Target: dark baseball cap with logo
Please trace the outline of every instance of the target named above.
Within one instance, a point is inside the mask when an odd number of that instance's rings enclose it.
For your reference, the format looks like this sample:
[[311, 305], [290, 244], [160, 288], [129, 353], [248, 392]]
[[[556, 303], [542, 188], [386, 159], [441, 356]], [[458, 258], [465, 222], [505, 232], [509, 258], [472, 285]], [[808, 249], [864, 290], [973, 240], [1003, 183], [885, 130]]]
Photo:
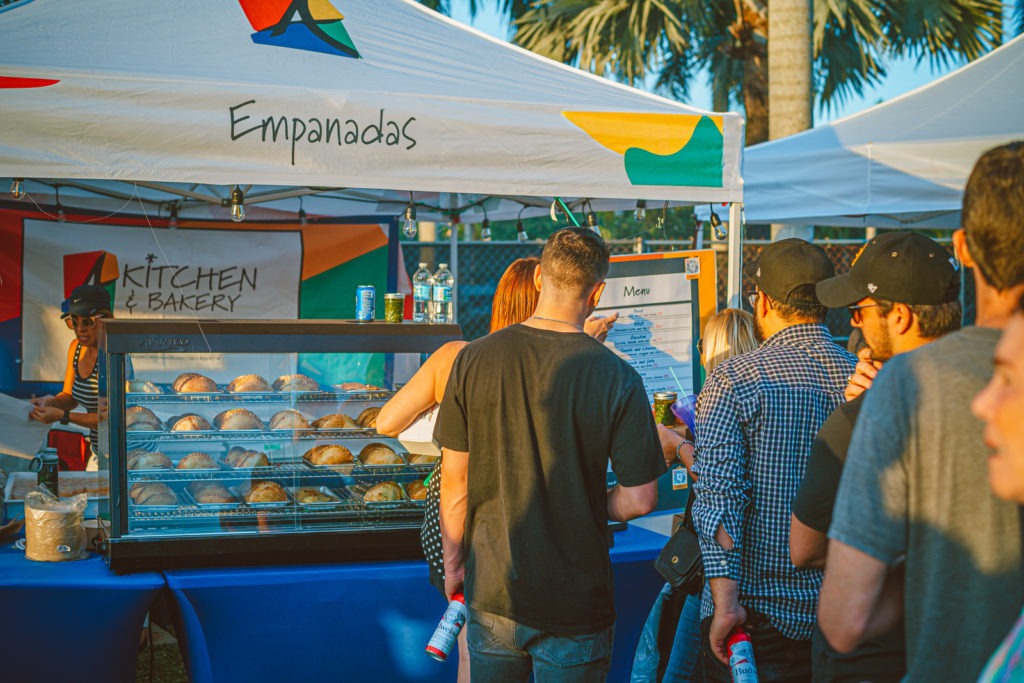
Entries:
[[930, 238], [919, 233], [900, 231], [881, 234], [867, 242], [853, 262], [848, 272], [820, 282], [817, 286], [817, 294], [820, 301], [831, 309], [850, 306], [865, 298], [875, 298], [912, 305], [936, 305], [956, 300], [959, 295], [959, 266], [947, 250]]
[[795, 290], [808, 285], [813, 286], [835, 274], [834, 267], [828, 256], [822, 248], [798, 238], [789, 238], [769, 244], [763, 248], [757, 261], [749, 273], [759, 289], [775, 300], [787, 305], [795, 301], [817, 303], [811, 298], [802, 295]]
[[100, 311], [112, 311], [110, 295], [106, 288], [96, 285], [81, 285], [74, 288], [70, 296], [61, 304], [62, 318], [66, 318], [71, 315], [82, 316], [91, 316]]

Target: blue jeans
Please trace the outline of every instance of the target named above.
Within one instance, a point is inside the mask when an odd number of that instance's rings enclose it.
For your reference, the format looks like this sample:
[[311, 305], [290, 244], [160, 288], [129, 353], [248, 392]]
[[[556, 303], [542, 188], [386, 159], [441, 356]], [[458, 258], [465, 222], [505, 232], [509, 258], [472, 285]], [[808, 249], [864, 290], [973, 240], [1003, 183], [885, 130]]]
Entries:
[[[630, 683], [656, 683], [659, 679], [659, 669], [663, 671], [662, 683], [688, 683], [697, 670], [700, 650], [700, 596], [688, 595], [682, 598], [682, 604], [677, 623], [668, 623], [672, 620], [661, 613], [667, 602], [673, 599], [671, 586], [666, 583], [655, 601], [644, 625], [633, 661]], [[661, 645], [666, 642], [665, 635], [672, 635], [671, 653], [666, 663], [661, 661]], [[660, 634], [660, 629], [673, 626], [673, 634]]]
[[536, 683], [604, 682], [610, 670], [614, 625], [597, 633], [580, 635], [551, 633], [528, 627], [500, 615], [470, 609], [467, 627], [467, 635], [473, 679], [493, 683], [528, 681], [532, 671]]

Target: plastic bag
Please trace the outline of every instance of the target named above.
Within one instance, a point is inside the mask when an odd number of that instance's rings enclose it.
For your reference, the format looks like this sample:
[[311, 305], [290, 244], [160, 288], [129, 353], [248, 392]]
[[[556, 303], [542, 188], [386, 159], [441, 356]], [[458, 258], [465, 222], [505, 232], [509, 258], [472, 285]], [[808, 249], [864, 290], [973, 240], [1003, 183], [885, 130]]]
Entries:
[[57, 498], [49, 491], [43, 487], [37, 487], [25, 495], [25, 510], [26, 558], [30, 560], [54, 562], [76, 560], [87, 556], [86, 536], [82, 523], [87, 503], [87, 495], [81, 494], [62, 500]]

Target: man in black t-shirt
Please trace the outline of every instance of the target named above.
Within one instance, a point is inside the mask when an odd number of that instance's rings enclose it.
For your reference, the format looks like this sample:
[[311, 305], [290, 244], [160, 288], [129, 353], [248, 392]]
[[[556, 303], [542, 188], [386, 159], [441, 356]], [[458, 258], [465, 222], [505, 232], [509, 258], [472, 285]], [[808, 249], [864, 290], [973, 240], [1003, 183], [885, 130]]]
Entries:
[[[892, 232], [868, 241], [848, 272], [817, 284], [818, 299], [831, 308], [849, 307], [852, 324], [861, 331], [875, 369], [895, 355], [908, 352], [960, 327], [959, 269], [946, 250], [926, 236], [908, 232]], [[805, 475], [792, 505], [790, 552], [793, 563], [800, 568], [824, 567], [828, 543], [827, 534], [847, 452], [864, 394], [836, 408], [820, 429], [813, 444]], [[830, 647], [817, 627], [812, 637], [812, 675], [815, 683], [863, 682], [885, 683], [901, 681], [906, 669], [902, 623], [896, 629], [866, 642], [849, 654], [840, 654]]]
[[[594, 309], [603, 290], [610, 252], [598, 234], [582, 228], [557, 231], [547, 242], [534, 278], [540, 294], [535, 314], [524, 322], [473, 342], [460, 352], [451, 372], [433, 436], [444, 449], [442, 464], [441, 515], [447, 596], [464, 592], [469, 612], [467, 628], [473, 680], [525, 682], [534, 671], [539, 680], [604, 680], [610, 667], [614, 614], [611, 565], [608, 554], [607, 520], [624, 521], [651, 512], [657, 500], [656, 479], [666, 469], [644, 386], [636, 371], [583, 331], [583, 322]], [[608, 460], [621, 483], [606, 490]]]

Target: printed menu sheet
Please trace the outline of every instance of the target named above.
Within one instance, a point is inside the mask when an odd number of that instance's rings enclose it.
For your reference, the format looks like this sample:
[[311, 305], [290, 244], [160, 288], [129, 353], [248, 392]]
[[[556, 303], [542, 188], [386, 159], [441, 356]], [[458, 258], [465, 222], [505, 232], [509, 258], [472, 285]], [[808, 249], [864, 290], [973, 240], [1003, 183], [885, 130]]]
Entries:
[[681, 396], [697, 392], [699, 379], [699, 356], [695, 347], [699, 336], [698, 281], [693, 270], [700, 265], [696, 258], [668, 258], [652, 260], [617, 260], [613, 258], [597, 315], [619, 314], [619, 318], [607, 337], [606, 345], [638, 371], [642, 378], [649, 398], [657, 391], [675, 391]]

